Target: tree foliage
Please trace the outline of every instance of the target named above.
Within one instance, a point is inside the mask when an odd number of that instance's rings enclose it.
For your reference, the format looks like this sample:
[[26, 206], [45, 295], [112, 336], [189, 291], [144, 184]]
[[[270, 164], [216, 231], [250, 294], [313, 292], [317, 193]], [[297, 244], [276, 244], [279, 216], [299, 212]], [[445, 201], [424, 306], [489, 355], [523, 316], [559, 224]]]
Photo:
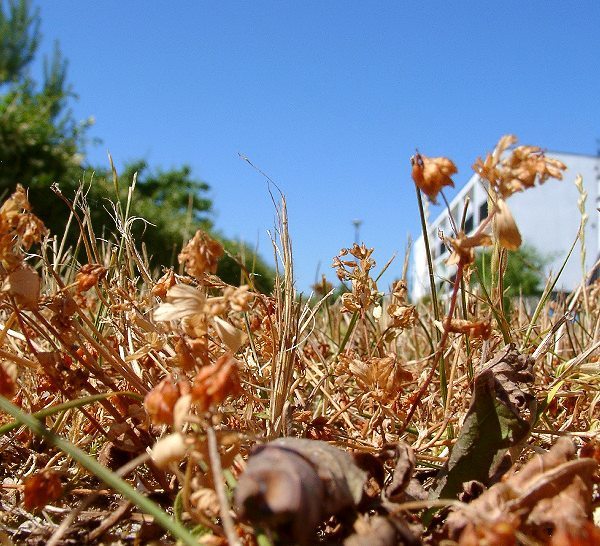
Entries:
[[[111, 169], [89, 165], [85, 159], [86, 131], [91, 122], [77, 123], [67, 103], [74, 96], [67, 82], [67, 63], [56, 43], [52, 56], [44, 60], [42, 85], [34, 81], [28, 71], [37, 51], [41, 39], [39, 10], [32, 10], [30, 0], [12, 0], [6, 5], [0, 0], [0, 88], [3, 92], [0, 98], [0, 196], [10, 194], [19, 183], [28, 188], [30, 203], [54, 234], [63, 234], [68, 211], [50, 189], [51, 184], [58, 183], [62, 193], [71, 200], [82, 181], [85, 185], [94, 230], [97, 235], [106, 237], [115, 231], [114, 216], [110, 201], [127, 202], [129, 187], [136, 176], [135, 192], [129, 204], [129, 217], [144, 218], [147, 222], [134, 222], [132, 232], [137, 241], [143, 241], [155, 265], [175, 265], [182, 245], [198, 229], [211, 230], [212, 201], [208, 198], [209, 185], [193, 176], [189, 165], [168, 170], [152, 169], [143, 159], [125, 165], [116, 183]], [[231, 255], [248, 255], [248, 269], [256, 268], [258, 287], [268, 291], [272, 285], [272, 273], [269, 267], [241, 245], [229, 243]], [[231, 283], [239, 282], [243, 276], [237, 261], [227, 255], [219, 268], [224, 280]], [[68, 241], [75, 243], [78, 235], [73, 229]]]
[[[517, 296], [538, 296], [542, 293], [544, 277], [544, 267], [548, 262], [548, 258], [539, 253], [537, 249], [530, 245], [524, 245], [517, 250], [507, 252], [507, 260], [503, 278], [504, 296], [504, 307], [508, 310], [510, 300]], [[476, 267], [489, 290], [491, 255], [491, 251], [484, 251], [477, 254], [476, 259]]]

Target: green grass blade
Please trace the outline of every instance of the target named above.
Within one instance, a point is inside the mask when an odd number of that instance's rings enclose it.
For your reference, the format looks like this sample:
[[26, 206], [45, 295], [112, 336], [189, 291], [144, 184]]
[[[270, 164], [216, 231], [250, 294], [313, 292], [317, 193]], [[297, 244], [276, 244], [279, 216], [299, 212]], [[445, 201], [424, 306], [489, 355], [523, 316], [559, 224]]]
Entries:
[[73, 444], [50, 431], [37, 419], [33, 416], [24, 412], [4, 397], [0, 395], [0, 410], [10, 414], [15, 420], [31, 429], [33, 433], [43, 438], [68, 455], [110, 487], [137, 506], [140, 510], [152, 516], [156, 522], [186, 546], [198, 546], [197, 539], [182, 525], [173, 519], [154, 502], [137, 491], [128, 483]]
[[[48, 407], [31, 415], [37, 419], [40, 419], [60, 413], [67, 410], [82, 407], [115, 395], [126, 396], [142, 401], [143, 397], [139, 394], [127, 391], [120, 392], [112, 392], [93, 395], [73, 400], [54, 406]], [[13, 421], [0, 427], [0, 437], [8, 433], [22, 425], [23, 424], [17, 421]]]

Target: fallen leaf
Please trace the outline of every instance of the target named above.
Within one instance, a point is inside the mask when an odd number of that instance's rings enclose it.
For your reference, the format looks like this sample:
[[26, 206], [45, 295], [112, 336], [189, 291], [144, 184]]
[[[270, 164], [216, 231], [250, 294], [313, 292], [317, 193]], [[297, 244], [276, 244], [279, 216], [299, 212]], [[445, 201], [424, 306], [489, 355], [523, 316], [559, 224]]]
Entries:
[[[505, 530], [507, 524], [526, 532], [528, 536], [547, 544], [554, 531], [574, 536], [590, 522], [592, 513], [592, 477], [598, 462], [589, 458], [575, 459], [575, 446], [569, 438], [561, 437], [550, 451], [541, 456], [535, 455], [521, 470], [511, 470], [502, 481], [494, 485], [465, 507], [454, 511], [449, 514], [445, 523], [445, 535], [452, 540], [460, 539], [460, 545], [472, 544], [466, 539], [470, 536], [480, 537], [501, 526]], [[572, 544], [567, 541], [552, 544]]]
[[456, 443], [453, 447], [446, 469], [438, 478], [433, 490], [432, 498], [455, 498], [462, 489], [464, 483], [475, 479], [488, 486], [501, 473], [502, 465], [510, 466], [510, 461], [504, 460], [509, 448], [516, 446], [527, 437], [535, 414], [535, 397], [528, 391], [533, 382], [533, 358], [519, 354], [514, 345], [510, 344], [485, 365], [475, 378], [472, 400]]
[[362, 518], [357, 519], [355, 526], [355, 533], [348, 537], [344, 542], [344, 546], [417, 546], [422, 543], [413, 535], [404, 521], [397, 517], [385, 517], [377, 515], [367, 520]]
[[45, 469], [28, 477], [24, 481], [24, 487], [23, 491], [24, 497], [24, 508], [28, 511], [38, 508], [42, 508], [47, 504], [60, 498], [62, 494], [62, 486], [60, 478], [57, 472], [51, 469]]

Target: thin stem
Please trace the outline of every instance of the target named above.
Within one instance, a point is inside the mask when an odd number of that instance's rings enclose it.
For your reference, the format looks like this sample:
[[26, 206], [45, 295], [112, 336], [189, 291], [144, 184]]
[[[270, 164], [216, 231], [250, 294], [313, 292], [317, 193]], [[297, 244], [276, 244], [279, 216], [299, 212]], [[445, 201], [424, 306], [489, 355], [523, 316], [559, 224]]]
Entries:
[[229, 502], [227, 497], [223, 480], [223, 472], [217, 443], [216, 434], [211, 424], [207, 429], [207, 436], [208, 448], [215, 489], [219, 501], [221, 518], [224, 530], [228, 540], [229, 546], [238, 546], [240, 545], [233, 521], [229, 512]]
[[0, 395], [0, 409], [9, 414], [16, 420], [30, 429], [35, 434], [43, 438], [71, 457], [107, 485], [115, 490], [132, 502], [141, 510], [153, 516], [156, 522], [180, 541], [187, 546], [198, 546], [197, 539], [182, 525], [174, 520], [155, 503], [132, 487], [131, 485], [76, 446], [47, 429], [43, 424], [34, 417], [24, 412], [4, 397]]
[[422, 398], [434, 377], [438, 362], [441, 360], [448, 337], [450, 323], [455, 309], [458, 291], [463, 274], [464, 267], [462, 262], [458, 262], [457, 271], [453, 287], [448, 314], [445, 319], [443, 325], [443, 332], [436, 352], [433, 357], [433, 362], [427, 378], [419, 390], [408, 413], [404, 423], [399, 433], [400, 435], [404, 433]]
[[422, 232], [424, 241], [429, 274], [430, 290], [433, 303], [434, 315], [435, 319], [439, 321], [440, 317], [435, 284], [433, 264], [431, 259], [431, 255], [428, 234], [424, 211], [421, 193], [420, 189], [416, 186], [415, 186], [417, 197], [421, 223]]

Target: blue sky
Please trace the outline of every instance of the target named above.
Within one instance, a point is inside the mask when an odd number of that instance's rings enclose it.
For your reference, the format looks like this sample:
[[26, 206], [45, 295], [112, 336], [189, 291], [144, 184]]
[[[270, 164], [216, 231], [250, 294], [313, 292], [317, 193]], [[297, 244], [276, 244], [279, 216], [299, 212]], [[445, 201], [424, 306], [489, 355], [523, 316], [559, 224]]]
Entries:
[[353, 218], [362, 220], [360, 239], [374, 248], [379, 267], [395, 252], [399, 254], [382, 285], [401, 275], [403, 254], [408, 235], [418, 236], [420, 228], [408, 157], [417, 149], [429, 156], [446, 155], [458, 164], [457, 186], [470, 178], [472, 161], [492, 148], [502, 133], [515, 133], [521, 142], [561, 151], [595, 154], [600, 133], [600, 3], [596, 1], [473, 2], [240, 1], [230, 2], [109, 0], [38, 0], [42, 19], [42, 52], [50, 52], [56, 39], [69, 63], [69, 79], [80, 98], [71, 105], [78, 120], [92, 115], [97, 120], [89, 135], [103, 139], [101, 144], [87, 148], [91, 164], [107, 164], [106, 153], [109, 149], [118, 167], [133, 159], [144, 158], [153, 166], [167, 168], [190, 164], [194, 175], [210, 183], [217, 228], [228, 237], [245, 239], [271, 261], [273, 252], [266, 232], [274, 227], [274, 211], [264, 178], [238, 157], [241, 152], [279, 184], [287, 198], [298, 288], [306, 292], [320, 270], [334, 280], [330, 259], [344, 246], [350, 246], [354, 238]]

